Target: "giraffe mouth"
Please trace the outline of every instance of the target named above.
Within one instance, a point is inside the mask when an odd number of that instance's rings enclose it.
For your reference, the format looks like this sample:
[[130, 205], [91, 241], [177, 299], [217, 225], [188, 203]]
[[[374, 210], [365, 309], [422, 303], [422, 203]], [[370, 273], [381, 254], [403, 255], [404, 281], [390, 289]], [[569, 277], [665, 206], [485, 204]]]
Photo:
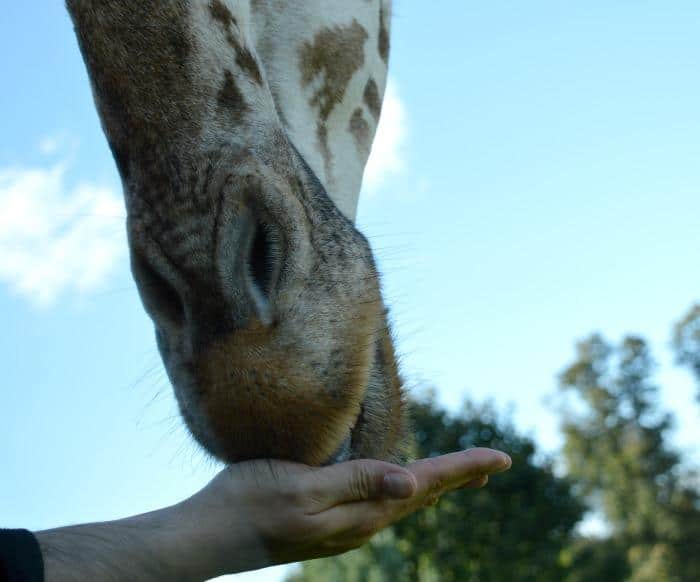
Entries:
[[350, 460], [352, 451], [351, 448], [353, 427], [336, 451], [323, 465], [331, 465]]
[[336, 450], [323, 465], [330, 465], [344, 462], [352, 459], [353, 457], [355, 438], [359, 428], [364, 424], [364, 400], [360, 406], [360, 410], [353, 424], [349, 430], [346, 436]]

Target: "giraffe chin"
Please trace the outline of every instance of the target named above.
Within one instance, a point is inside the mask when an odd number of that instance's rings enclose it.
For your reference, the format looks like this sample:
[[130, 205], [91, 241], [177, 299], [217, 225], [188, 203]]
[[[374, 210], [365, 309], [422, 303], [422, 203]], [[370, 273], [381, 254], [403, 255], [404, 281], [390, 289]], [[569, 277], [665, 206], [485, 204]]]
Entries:
[[[218, 418], [212, 415], [209, 408], [201, 422], [197, 422], [197, 414], [183, 413], [183, 417], [196, 440], [211, 454], [227, 464], [260, 458], [274, 458], [293, 461], [316, 466], [330, 465], [356, 458], [352, 447], [356, 440], [356, 430], [360, 423], [361, 413], [356, 414], [351, 424], [336, 431], [333, 426], [314, 427], [310, 430], [302, 430], [298, 417], [291, 413], [284, 418], [279, 417], [268, 426], [267, 421], [259, 423], [256, 431], [251, 431], [252, 424], [251, 420], [257, 416], [253, 413], [247, 420], [222, 423], [222, 419], [230, 418], [230, 414], [223, 414]], [[257, 434], [258, 438], [248, 438], [253, 432]], [[307, 419], [306, 428], [311, 427]], [[282, 439], [280, 435], [286, 435], [287, 439]], [[240, 414], [235, 414], [236, 418], [241, 418]], [[332, 448], [332, 443], [340, 442]]]
[[373, 458], [395, 462], [404, 461], [408, 439], [404, 400], [388, 330], [385, 326], [368, 350], [361, 350], [364, 362], [357, 360], [329, 382], [310, 381], [306, 364], [295, 366], [287, 362], [284, 375], [279, 374], [280, 367], [267, 351], [263, 356], [257, 347], [250, 348], [250, 338], [246, 338], [247, 349], [242, 348], [239, 337], [231, 338], [212, 349], [194, 371], [194, 376], [184, 385], [173, 382], [183, 418], [195, 439], [213, 456], [227, 463], [231, 463], [260, 458], [276, 458], [317, 466], [329, 465], [359, 458]]

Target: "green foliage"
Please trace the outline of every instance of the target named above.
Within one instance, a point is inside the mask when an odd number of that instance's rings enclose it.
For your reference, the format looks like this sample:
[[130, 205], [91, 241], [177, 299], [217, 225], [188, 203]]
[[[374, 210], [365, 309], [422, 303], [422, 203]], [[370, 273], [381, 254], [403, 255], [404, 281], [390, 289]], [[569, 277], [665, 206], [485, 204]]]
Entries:
[[[697, 491], [690, 486], [692, 475], [681, 467], [679, 455], [667, 444], [667, 433], [672, 424], [671, 416], [658, 411], [657, 387], [649, 380], [654, 368], [648, 345], [640, 337], [628, 336], [619, 347], [610, 346], [601, 336], [594, 335], [577, 345], [577, 358], [560, 376], [561, 387], [576, 394], [583, 410], [577, 413], [569, 411], [562, 426], [566, 440], [564, 451], [570, 477], [575, 481], [580, 492], [592, 502], [600, 505], [613, 529], [613, 542], [626, 556], [629, 575], [622, 578], [632, 581], [660, 580], [679, 581], [700, 579], [700, 556], [697, 551], [700, 508]], [[587, 564], [606, 563], [605, 550], [584, 544], [583, 551], [593, 551]]]
[[[457, 492], [444, 497], [438, 506], [420, 511], [376, 536], [369, 545], [343, 556], [309, 562], [290, 579], [297, 581], [386, 582], [397, 580], [487, 582], [514, 581], [688, 582], [700, 580], [700, 477], [682, 464], [679, 453], [669, 444], [668, 435], [674, 419], [658, 407], [658, 388], [652, 381], [655, 366], [649, 347], [641, 337], [629, 336], [614, 346], [597, 334], [577, 344], [575, 360], [559, 375], [561, 390], [575, 397], [563, 412], [564, 454], [567, 478], [557, 476], [548, 462], [539, 461], [534, 441], [517, 433], [510, 423], [498, 418], [491, 407], [477, 407], [467, 404], [458, 416], [451, 416], [430, 400], [412, 405], [418, 457], [433, 456], [472, 446], [487, 446], [507, 451], [514, 458], [511, 471], [494, 477], [486, 489]], [[674, 328], [674, 348], [679, 362], [689, 366], [700, 382], [700, 305], [695, 306]], [[610, 530], [606, 537], [585, 537], [573, 531], [586, 506], [603, 513]]]
[[566, 570], [566, 574], [562, 582], [588, 582], [596, 580], [601, 582], [626, 580], [630, 574], [630, 569], [626, 554], [626, 547], [616, 539], [598, 539], [578, 538], [562, 554], [562, 564]]
[[491, 408], [467, 405], [459, 417], [451, 417], [432, 401], [412, 405], [416, 436], [417, 455], [421, 457], [442, 454], [472, 446], [488, 446], [508, 451], [513, 460], [512, 470], [492, 478], [488, 488], [455, 492], [444, 497], [438, 506], [426, 509], [408, 517], [374, 539], [371, 544], [343, 556], [307, 563], [294, 580], [383, 581], [395, 580], [448, 581], [559, 581], [564, 573], [558, 556], [570, 541], [573, 528], [582, 515], [582, 506], [573, 496], [569, 482], [555, 476], [549, 464], [535, 462], [536, 447], [530, 438], [517, 434], [510, 423], [499, 420]]
[[595, 335], [577, 346], [577, 360], [561, 374], [561, 388], [577, 393], [586, 410], [579, 415], [569, 414], [562, 427], [566, 441], [564, 451], [569, 473], [585, 495], [598, 494], [605, 513], [618, 532], [642, 540], [654, 540], [661, 525], [656, 509], [659, 499], [666, 491], [663, 483], [678, 463], [678, 456], [665, 445], [665, 435], [671, 424], [670, 415], [657, 415], [655, 403], [656, 388], [648, 381], [653, 366], [647, 345], [640, 338], [627, 337], [616, 351], [599, 336]]
[[[673, 345], [678, 362], [689, 367], [694, 374], [700, 386], [700, 304], [695, 304], [687, 313], [674, 327], [673, 334]], [[696, 396], [700, 400], [700, 387]]]

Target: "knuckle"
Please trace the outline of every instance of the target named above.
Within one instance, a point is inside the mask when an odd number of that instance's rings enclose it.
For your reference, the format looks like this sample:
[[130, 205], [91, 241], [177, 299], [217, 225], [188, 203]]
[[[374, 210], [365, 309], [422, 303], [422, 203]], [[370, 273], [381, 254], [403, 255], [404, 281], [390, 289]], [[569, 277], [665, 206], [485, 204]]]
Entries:
[[439, 477], [436, 477], [431, 484], [429, 489], [431, 494], [435, 495], [441, 492], [443, 488], [444, 484], [443, 480]]
[[371, 479], [368, 471], [363, 467], [354, 472], [351, 482], [351, 492], [354, 497], [359, 500], [367, 500], [370, 496]]
[[428, 466], [427, 479], [427, 491], [430, 493], [434, 493], [443, 489], [444, 483], [443, 477], [438, 465], [435, 460], [431, 459]]

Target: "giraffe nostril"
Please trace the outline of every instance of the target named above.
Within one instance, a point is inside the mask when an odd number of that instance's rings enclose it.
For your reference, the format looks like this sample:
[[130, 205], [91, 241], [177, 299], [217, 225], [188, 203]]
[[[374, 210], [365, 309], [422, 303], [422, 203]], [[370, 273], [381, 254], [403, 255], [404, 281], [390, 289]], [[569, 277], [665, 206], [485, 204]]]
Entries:
[[248, 260], [249, 273], [252, 283], [265, 298], [269, 298], [279, 268], [280, 258], [280, 247], [278, 235], [269, 225], [258, 223], [251, 244]]

